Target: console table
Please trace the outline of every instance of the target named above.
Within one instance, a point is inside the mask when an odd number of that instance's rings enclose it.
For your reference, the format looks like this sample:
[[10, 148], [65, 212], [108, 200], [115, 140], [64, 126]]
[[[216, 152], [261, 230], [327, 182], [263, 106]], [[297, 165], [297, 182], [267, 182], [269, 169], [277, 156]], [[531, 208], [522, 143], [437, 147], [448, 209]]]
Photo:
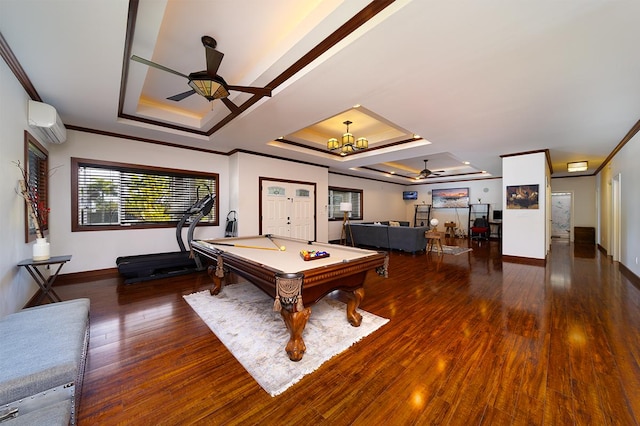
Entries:
[[[46, 260], [39, 261], [35, 261], [32, 259], [26, 259], [18, 263], [18, 267], [25, 267], [42, 291], [35, 303], [38, 304], [47, 296], [51, 302], [61, 302], [62, 300], [52, 288], [53, 284], [64, 264], [71, 260], [72, 255], [64, 255], [62, 256], [53, 256]], [[48, 278], [37, 268], [41, 267], [50, 268], [50, 265], [58, 265], [54, 272], [50, 274]]]

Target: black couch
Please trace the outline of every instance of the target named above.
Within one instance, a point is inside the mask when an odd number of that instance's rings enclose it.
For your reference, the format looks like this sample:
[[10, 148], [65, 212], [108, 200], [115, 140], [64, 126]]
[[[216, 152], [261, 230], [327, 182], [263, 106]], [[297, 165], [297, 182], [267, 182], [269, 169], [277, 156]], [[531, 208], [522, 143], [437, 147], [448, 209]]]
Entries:
[[351, 233], [347, 230], [347, 243], [351, 245], [351, 234], [353, 235], [353, 245], [360, 247], [372, 247], [393, 250], [399, 250], [412, 253], [425, 250], [427, 241], [426, 242], [425, 233], [429, 228], [428, 226], [418, 227], [410, 227], [408, 221], [396, 221], [401, 226], [390, 226], [388, 221], [383, 221], [378, 224], [373, 222], [355, 223], [350, 223]]

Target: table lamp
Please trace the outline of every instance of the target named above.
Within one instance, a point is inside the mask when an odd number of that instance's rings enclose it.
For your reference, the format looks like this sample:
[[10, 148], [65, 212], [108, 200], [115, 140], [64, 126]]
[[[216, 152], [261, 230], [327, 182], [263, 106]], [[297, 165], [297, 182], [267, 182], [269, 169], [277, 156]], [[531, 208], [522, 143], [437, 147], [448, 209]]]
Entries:
[[430, 223], [433, 228], [434, 231], [437, 231], [437, 227], [439, 223], [439, 220], [436, 218], [432, 218], [434, 219], [431, 219]]

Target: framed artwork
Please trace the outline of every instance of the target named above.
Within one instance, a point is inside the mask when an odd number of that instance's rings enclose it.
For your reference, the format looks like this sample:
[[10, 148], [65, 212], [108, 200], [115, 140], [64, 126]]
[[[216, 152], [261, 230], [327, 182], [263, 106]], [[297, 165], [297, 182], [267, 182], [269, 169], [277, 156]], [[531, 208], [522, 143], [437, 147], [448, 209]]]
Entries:
[[523, 185], [507, 186], [506, 205], [507, 209], [539, 209], [539, 184], [533, 184], [531, 185]]
[[469, 204], [469, 188], [450, 188], [446, 189], [432, 189], [432, 208], [467, 208]]

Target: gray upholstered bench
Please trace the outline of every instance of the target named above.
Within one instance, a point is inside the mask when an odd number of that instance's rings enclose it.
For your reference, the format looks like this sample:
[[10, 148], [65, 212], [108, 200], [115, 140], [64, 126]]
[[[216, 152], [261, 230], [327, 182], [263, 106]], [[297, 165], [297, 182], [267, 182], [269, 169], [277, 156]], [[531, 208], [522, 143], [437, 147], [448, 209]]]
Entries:
[[75, 424], [77, 408], [79, 404], [89, 336], [89, 299], [83, 298], [26, 309], [0, 319], [0, 415], [9, 413], [4, 420], [0, 420], [0, 426], [11, 426], [23, 424], [42, 424], [36, 419], [46, 419], [47, 425], [58, 425]]

